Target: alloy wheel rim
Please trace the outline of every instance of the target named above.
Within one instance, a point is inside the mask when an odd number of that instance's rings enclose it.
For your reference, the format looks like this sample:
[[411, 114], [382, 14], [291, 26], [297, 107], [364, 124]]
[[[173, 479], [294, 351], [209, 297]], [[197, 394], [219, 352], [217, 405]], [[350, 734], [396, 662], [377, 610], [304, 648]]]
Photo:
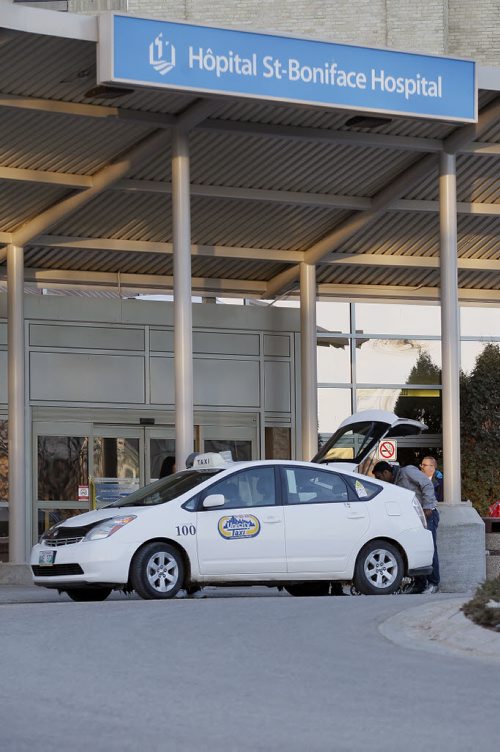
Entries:
[[396, 579], [398, 572], [398, 563], [394, 555], [390, 552], [384, 549], [375, 549], [366, 559], [364, 565], [364, 573], [369, 582], [375, 587], [379, 589], [385, 589], [391, 586]]
[[173, 589], [177, 583], [179, 571], [177, 563], [173, 557], [168, 552], [159, 552], [152, 555], [147, 564], [147, 579], [152, 588], [158, 592], [167, 592]]

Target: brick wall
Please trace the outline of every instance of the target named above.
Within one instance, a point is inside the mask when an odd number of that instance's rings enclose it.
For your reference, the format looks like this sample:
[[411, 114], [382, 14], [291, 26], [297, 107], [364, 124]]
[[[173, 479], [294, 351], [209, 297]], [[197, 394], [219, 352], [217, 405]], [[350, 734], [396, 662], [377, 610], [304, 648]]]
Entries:
[[68, 0], [69, 10], [75, 12], [98, 12], [106, 10], [124, 10], [137, 15], [153, 16], [215, 25], [294, 34], [335, 41], [394, 48], [404, 50], [471, 57], [484, 64], [500, 66], [500, 0], [372, 0]]

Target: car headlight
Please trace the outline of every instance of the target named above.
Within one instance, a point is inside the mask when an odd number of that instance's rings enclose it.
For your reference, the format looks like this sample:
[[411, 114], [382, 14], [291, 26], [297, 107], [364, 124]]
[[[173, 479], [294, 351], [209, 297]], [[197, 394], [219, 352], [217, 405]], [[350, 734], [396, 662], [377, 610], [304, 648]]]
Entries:
[[413, 499], [413, 506], [418, 515], [423, 526], [423, 527], [427, 529], [427, 525], [426, 518], [421, 505], [417, 498], [415, 496]]
[[126, 516], [119, 516], [104, 520], [91, 529], [84, 537], [84, 541], [93, 541], [103, 539], [109, 537], [129, 523], [136, 519], [136, 515], [130, 515]]

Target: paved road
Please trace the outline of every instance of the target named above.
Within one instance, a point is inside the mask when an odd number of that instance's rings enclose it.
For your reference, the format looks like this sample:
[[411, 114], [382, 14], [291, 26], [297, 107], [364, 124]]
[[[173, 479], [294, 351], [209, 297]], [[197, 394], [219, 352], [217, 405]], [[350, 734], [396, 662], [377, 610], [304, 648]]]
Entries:
[[0, 604], [0, 746], [3, 752], [105, 751], [190, 752], [304, 752], [425, 752], [442, 750], [485, 752], [497, 748], [499, 736], [498, 706], [500, 667], [468, 658], [428, 653], [390, 642], [377, 627], [400, 611], [416, 606], [423, 596], [358, 597], [297, 599], [253, 588], [244, 596], [220, 590], [204, 599], [155, 602], [115, 597], [103, 603], [79, 604], [47, 592], [48, 602]]

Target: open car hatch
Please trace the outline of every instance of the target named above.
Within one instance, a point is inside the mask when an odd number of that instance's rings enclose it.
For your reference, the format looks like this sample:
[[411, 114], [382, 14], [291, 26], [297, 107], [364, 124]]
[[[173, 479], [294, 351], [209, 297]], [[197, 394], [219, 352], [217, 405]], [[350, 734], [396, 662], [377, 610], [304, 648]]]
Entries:
[[357, 470], [366, 474], [377, 459], [378, 444], [383, 439], [420, 434], [428, 428], [424, 423], [407, 418], [400, 418], [393, 413], [381, 410], [367, 410], [355, 414], [344, 420], [336, 431], [314, 457], [311, 461], [326, 464], [337, 463], [345, 469]]

